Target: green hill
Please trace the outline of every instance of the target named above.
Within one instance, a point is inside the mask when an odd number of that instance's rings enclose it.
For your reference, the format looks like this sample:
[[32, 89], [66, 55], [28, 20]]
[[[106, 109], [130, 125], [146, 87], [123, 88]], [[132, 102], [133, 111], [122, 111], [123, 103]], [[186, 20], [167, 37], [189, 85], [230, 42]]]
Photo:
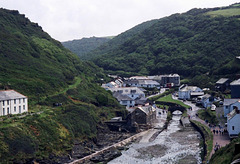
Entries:
[[[0, 89], [14, 89], [29, 97], [29, 111], [33, 114], [20, 117], [15, 115], [4, 116], [0, 118], [0, 163], [24, 163], [36, 161], [41, 163], [56, 163], [65, 155], [71, 153], [74, 141], [78, 140], [79, 143], [89, 140], [96, 139], [97, 128], [104, 121], [116, 115], [116, 113], [123, 114], [123, 109], [110, 93], [99, 86], [103, 79], [107, 79], [99, 67], [90, 62], [83, 62], [74, 54], [63, 47], [61, 43], [53, 39], [36, 24], [31, 22], [17, 11], [12, 11], [0, 8]], [[53, 107], [53, 103], [62, 103], [61, 107]]]
[[74, 53], [78, 55], [80, 58], [101, 45], [111, 40], [111, 37], [93, 37], [89, 38], [84, 38], [79, 40], [75, 40], [63, 42], [62, 43], [64, 47], [70, 50]]
[[[240, 54], [240, 49], [239, 45], [240, 41], [240, 19], [239, 4], [234, 4], [234, 5], [227, 7], [208, 9], [194, 9], [182, 14], [175, 14], [161, 19], [143, 23], [147, 27], [139, 31], [134, 33], [130, 36], [128, 35], [128, 31], [116, 37], [104, 45], [91, 52], [88, 56], [92, 56], [91, 60], [96, 64], [111, 73], [123, 75], [131, 75], [135, 74], [144, 75], [149, 75], [171, 73], [179, 73], [182, 77], [191, 79], [199, 82], [198, 76], [207, 76], [207, 78], [214, 74], [215, 70], [232, 61]], [[121, 37], [123, 35], [127, 35], [126, 39]], [[115, 46], [110, 46], [116, 41]], [[130, 30], [130, 31], [134, 31], [136, 27]], [[231, 14], [224, 14], [226, 13], [233, 13]]]
[[151, 20], [138, 25], [131, 29], [118, 35], [118, 36], [111, 39], [110, 41], [103, 44], [97, 48], [91, 51], [85, 55], [84, 55], [80, 58], [87, 60], [88, 60], [95, 57], [97, 55], [99, 55], [99, 53], [104, 54], [108, 53], [112, 53], [121, 45], [127, 40], [132, 38], [135, 35], [141, 32], [147, 28], [148, 28], [156, 22], [158, 21], [156, 20]]

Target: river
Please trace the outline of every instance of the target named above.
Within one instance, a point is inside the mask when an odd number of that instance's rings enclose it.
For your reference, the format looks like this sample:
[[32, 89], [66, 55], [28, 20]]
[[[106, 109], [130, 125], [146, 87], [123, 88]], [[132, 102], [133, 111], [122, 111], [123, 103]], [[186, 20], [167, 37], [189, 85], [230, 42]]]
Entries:
[[168, 128], [159, 134], [154, 141], [150, 142], [140, 142], [134, 143], [130, 145], [128, 150], [122, 152], [121, 156], [109, 162], [109, 164], [195, 164], [199, 164], [202, 162], [200, 156], [201, 149], [199, 145], [200, 141], [200, 134], [191, 127], [184, 128], [180, 123], [181, 116], [172, 115], [173, 117], [169, 124]]

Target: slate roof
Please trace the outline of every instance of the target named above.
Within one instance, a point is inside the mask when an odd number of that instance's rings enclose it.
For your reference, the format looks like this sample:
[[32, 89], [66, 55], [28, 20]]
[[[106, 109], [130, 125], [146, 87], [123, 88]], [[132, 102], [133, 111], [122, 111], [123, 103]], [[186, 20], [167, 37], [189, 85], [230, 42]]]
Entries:
[[200, 96], [204, 95], [204, 92], [191, 92], [190, 95], [193, 96]]
[[199, 88], [196, 86], [187, 86], [183, 87], [180, 91], [193, 91], [193, 92], [197, 90]]
[[113, 95], [118, 101], [127, 100], [129, 101], [134, 100], [129, 97], [130, 96], [124, 95], [118, 92], [114, 92]]
[[236, 80], [229, 84], [232, 85], [240, 85], [240, 79], [239, 79], [237, 80]]
[[144, 106], [136, 108], [142, 110], [145, 114], [146, 112], [146, 116], [147, 115], [152, 112], [156, 110], [153, 109], [156, 109], [151, 106]]
[[215, 83], [218, 84], [224, 84], [225, 83], [230, 79], [226, 78], [222, 78], [220, 79]]
[[224, 103], [223, 104], [224, 106], [228, 106], [240, 100], [240, 99], [224, 99]]
[[145, 105], [147, 101], [147, 98], [143, 97], [142, 97], [140, 98], [139, 98], [135, 100], [135, 104], [141, 105]]
[[203, 100], [207, 99], [211, 97], [211, 95], [207, 94], [201, 96], [197, 96]]
[[234, 110], [230, 112], [227, 116], [228, 121], [232, 119], [236, 114], [239, 114], [235, 111], [237, 110]]
[[7, 100], [17, 99], [22, 98], [27, 98], [27, 97], [13, 90], [3, 90], [5, 91], [0, 91], [0, 101]]
[[132, 93], [137, 94], [144, 94], [143, 90], [142, 92], [138, 87], [121, 87], [119, 88], [111, 88], [110, 90], [113, 92], [122, 92], [122, 94], [134, 94]]
[[144, 85], [161, 85], [159, 83], [153, 80], [138, 80], [138, 82], [141, 86], [141, 84]]

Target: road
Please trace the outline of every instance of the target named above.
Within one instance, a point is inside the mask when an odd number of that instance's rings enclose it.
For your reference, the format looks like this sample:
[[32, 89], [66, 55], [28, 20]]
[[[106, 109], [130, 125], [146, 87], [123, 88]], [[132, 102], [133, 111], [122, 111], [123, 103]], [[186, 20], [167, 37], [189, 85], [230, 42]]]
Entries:
[[161, 94], [165, 92], [166, 90], [166, 88], [161, 88], [159, 92], [159, 93], [152, 95], [151, 95], [146, 98], [150, 98]]

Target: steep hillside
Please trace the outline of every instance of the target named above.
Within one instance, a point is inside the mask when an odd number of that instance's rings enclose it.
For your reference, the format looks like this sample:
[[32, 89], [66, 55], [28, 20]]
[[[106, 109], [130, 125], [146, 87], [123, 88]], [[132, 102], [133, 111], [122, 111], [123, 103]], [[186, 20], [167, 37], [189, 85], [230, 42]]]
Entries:
[[89, 38], [85, 38], [78, 40], [74, 40], [70, 41], [62, 42], [63, 46], [79, 56], [80, 58], [101, 45], [111, 40], [111, 37], [93, 37]]
[[[239, 5], [237, 4], [227, 7], [208, 9], [194, 9], [182, 14], [176, 14], [154, 21], [150, 26], [126, 39], [121, 40], [114, 48], [109, 47], [114, 40], [109, 41], [107, 46], [101, 46], [88, 56], [93, 56], [92, 61], [99, 66], [112, 73], [126, 75], [139, 74], [148, 75], [170, 73], [178, 73], [182, 76], [191, 78], [200, 75], [212, 75], [213, 71], [235, 59], [240, 53], [240, 49], [239, 45], [240, 41], [240, 18]], [[120, 36], [120, 35], [114, 38], [116, 41]]]
[[102, 54], [106, 54], [114, 52], [119, 46], [129, 39], [130, 39], [135, 35], [140, 33], [144, 30], [148, 28], [154, 24], [154, 23], [158, 21], [159, 20], [151, 20], [138, 25], [131, 29], [123, 33], [122, 33], [116, 37], [110, 40], [112, 41], [107, 42], [96, 49], [85, 55], [80, 58], [87, 60], [88, 60], [95, 57], [97, 55]]
[[0, 9], [0, 61], [0, 79], [1, 87], [7, 86], [11, 88], [15, 88], [27, 95], [32, 96], [38, 94], [43, 95], [53, 93], [65, 87], [72, 82], [75, 76], [81, 73], [81, 69], [84, 71], [85, 64], [78, 60], [77, 56], [68, 51], [58, 42], [52, 39], [47, 33], [43, 32], [42, 28], [26, 19], [24, 15], [20, 15], [17, 11], [11, 11]]
[[[58, 163], [62, 156], [67, 156], [71, 151], [74, 143], [77, 139], [80, 146], [82, 142], [92, 140], [97, 140], [97, 127], [100, 127], [102, 122], [118, 114], [124, 113], [124, 110], [109, 92], [100, 87], [99, 84], [105, 77], [100, 68], [90, 62], [83, 62], [75, 55], [61, 45], [61, 43], [53, 39], [36, 24], [31, 22], [17, 11], [12, 11], [0, 8], [0, 89], [8, 88], [17, 90], [28, 97], [30, 105], [29, 110], [31, 114], [21, 116], [11, 115], [0, 117], [0, 163], [24, 163], [36, 161], [41, 163]], [[54, 102], [63, 104], [58, 107], [53, 107]]]

